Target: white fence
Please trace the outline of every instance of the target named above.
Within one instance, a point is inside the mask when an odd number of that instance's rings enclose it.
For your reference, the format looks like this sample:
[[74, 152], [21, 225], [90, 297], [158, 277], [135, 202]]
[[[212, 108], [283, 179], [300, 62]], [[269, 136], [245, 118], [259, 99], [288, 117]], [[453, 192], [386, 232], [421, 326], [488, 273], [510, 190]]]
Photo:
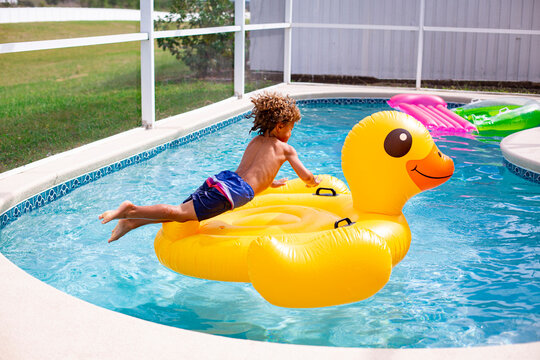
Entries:
[[[292, 74], [365, 76], [386, 79], [416, 79], [420, 65], [422, 79], [440, 80], [523, 81], [540, 82], [540, 0], [425, 0], [424, 16], [422, 16], [422, 0], [294, 0], [292, 24]], [[282, 49], [283, 33], [252, 34], [250, 48], [250, 65], [252, 70], [283, 71]], [[284, 1], [251, 0], [250, 6], [252, 23], [263, 23], [284, 17]]]
[[[495, 69], [499, 68], [499, 58], [506, 53], [517, 53], [517, 66], [526, 68], [524, 79], [531, 81], [540, 81], [539, 42], [540, 0], [437, 0], [293, 0], [251, 0], [252, 23], [246, 24], [245, 0], [235, 0], [235, 25], [230, 26], [164, 31], [153, 31], [153, 0], [140, 0], [140, 32], [136, 33], [69, 39], [7, 43], [0, 43], [0, 54], [19, 52], [135, 41], [141, 42], [141, 109], [143, 126], [151, 128], [155, 121], [154, 39], [231, 32], [235, 32], [234, 61], [234, 93], [239, 97], [244, 95], [245, 63], [245, 33], [251, 30], [251, 68], [256, 68], [262, 63], [262, 69], [270, 69], [263, 60], [271, 58], [283, 73], [283, 82], [291, 82], [291, 72], [304, 73], [312, 66], [323, 63], [326, 68], [311, 68], [311, 72], [363, 75], [366, 66], [376, 68], [379, 74], [388, 74], [393, 78], [416, 75], [416, 86], [420, 89], [424, 62], [435, 56], [441, 69], [445, 69], [453, 56], [473, 56], [473, 71], [482, 70], [474, 59], [497, 60]], [[483, 25], [474, 20], [485, 11], [488, 19], [496, 18], [489, 11], [497, 11], [500, 20], [504, 17], [507, 9], [512, 15], [518, 3], [523, 5], [512, 19], [522, 19], [520, 24], [500, 22], [486, 23], [489, 28], [469, 27], [473, 24]], [[490, 41], [481, 37], [498, 35], [515, 36], [526, 40], [519, 46], [501, 47], [500, 52], [491, 50]], [[474, 40], [464, 39], [466, 46], [462, 48], [440, 45], [439, 32], [456, 40], [461, 36], [475, 36]], [[473, 10], [478, 7], [471, 21], [460, 22], [460, 18], [454, 19], [449, 6], [444, 4], [455, 4], [463, 18], [469, 19]], [[491, 71], [480, 71], [479, 80], [490, 80]], [[314, 32], [320, 32], [309, 41], [301, 39], [302, 31], [312, 37]], [[531, 19], [526, 25], [532, 30], [522, 28], [523, 19]], [[510, 61], [506, 61], [503, 72], [507, 72]], [[501, 4], [493, 10], [493, 4], [497, 1]], [[526, 50], [525, 55], [521, 54], [521, 45]], [[372, 34], [379, 34], [377, 41]], [[261, 61], [260, 54], [265, 54]], [[464, 7], [473, 4], [472, 8]]]
[[[39, 7], [37, 8], [0, 8], [0, 23], [13, 23], [36, 22], [69, 21], [141, 21], [140, 10], [124, 9], [116, 9], [63, 7]], [[154, 20], [169, 14], [165, 12], [154, 12]]]

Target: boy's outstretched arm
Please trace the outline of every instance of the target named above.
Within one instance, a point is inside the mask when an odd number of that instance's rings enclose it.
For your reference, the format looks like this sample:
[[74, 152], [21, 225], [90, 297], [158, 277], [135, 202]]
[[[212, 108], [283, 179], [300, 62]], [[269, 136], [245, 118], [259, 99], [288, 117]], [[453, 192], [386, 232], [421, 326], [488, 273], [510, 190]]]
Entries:
[[286, 154], [287, 161], [290, 163], [293, 169], [301, 180], [305, 182], [307, 187], [314, 187], [320, 184], [321, 180], [317, 177], [313, 175], [313, 173], [306, 168], [300, 160], [295, 149], [289, 145], [289, 148]]

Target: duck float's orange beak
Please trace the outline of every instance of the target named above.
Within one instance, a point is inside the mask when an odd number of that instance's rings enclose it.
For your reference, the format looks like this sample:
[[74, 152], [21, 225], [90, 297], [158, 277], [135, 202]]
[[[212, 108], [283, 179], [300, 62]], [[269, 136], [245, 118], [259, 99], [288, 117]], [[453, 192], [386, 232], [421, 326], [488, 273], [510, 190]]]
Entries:
[[413, 181], [422, 191], [433, 188], [445, 182], [453, 175], [454, 169], [454, 165], [451, 158], [441, 153], [435, 144], [434, 144], [432, 149], [426, 158], [419, 160], [411, 160], [406, 163], [406, 166], [409, 176]]

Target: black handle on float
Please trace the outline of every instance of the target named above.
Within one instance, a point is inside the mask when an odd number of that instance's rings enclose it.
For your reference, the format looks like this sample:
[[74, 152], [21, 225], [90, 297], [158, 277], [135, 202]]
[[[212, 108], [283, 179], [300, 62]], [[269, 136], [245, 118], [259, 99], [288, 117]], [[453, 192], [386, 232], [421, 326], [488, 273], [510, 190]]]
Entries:
[[[338, 195], [336, 191], [333, 188], [319, 187], [314, 195], [321, 196], [333, 196], [333, 197]], [[331, 192], [331, 194], [321, 194], [320, 191], [322, 190], [327, 190]]]
[[344, 221], [348, 222], [346, 223], [348, 224], [344, 226], [349, 226], [355, 223], [353, 222], [348, 218], [344, 218], [342, 219], [341, 219], [335, 222], [334, 227], [334, 229], [337, 229], [339, 227], [339, 223], [343, 222]]

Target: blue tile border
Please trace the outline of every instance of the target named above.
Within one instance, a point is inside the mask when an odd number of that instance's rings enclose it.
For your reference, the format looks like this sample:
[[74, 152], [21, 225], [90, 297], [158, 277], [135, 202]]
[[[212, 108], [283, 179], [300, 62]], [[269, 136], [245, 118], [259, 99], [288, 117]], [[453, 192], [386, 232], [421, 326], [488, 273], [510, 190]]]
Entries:
[[520, 167], [510, 162], [504, 158], [503, 157], [503, 162], [506, 168], [510, 170], [512, 173], [524, 179], [532, 182], [538, 184], [540, 184], [540, 174]]
[[301, 106], [310, 107], [315, 107], [324, 106], [330, 104], [340, 105], [363, 104], [371, 104], [375, 105], [386, 104], [389, 99], [385, 98], [324, 98], [322, 99], [314, 99], [298, 100], [296, 101], [297, 105]]
[[[295, 103], [308, 107], [316, 107], [331, 104], [343, 105], [360, 104], [367, 104], [374, 105], [387, 104], [388, 98], [324, 98], [322, 99], [317, 99], [299, 100]], [[455, 103], [451, 102], [446, 104], [449, 109], [459, 107], [465, 105], [462, 103]]]
[[[250, 114], [250, 111], [244, 113], [212, 125], [167, 143], [106, 166], [94, 171], [87, 173], [46, 190], [20, 203], [9, 209], [0, 215], [0, 230], [23, 214], [30, 212], [60, 198], [81, 186], [87, 184], [126, 167], [147, 160], [168, 149], [178, 147], [199, 139], [240, 121]], [[315, 107], [331, 104], [343, 105], [358, 104], [371, 104], [375, 105], [386, 104], [389, 99], [381, 98], [325, 98], [321, 99], [315, 99], [297, 100], [298, 106]], [[448, 107], [460, 106], [461, 104], [448, 103]]]

